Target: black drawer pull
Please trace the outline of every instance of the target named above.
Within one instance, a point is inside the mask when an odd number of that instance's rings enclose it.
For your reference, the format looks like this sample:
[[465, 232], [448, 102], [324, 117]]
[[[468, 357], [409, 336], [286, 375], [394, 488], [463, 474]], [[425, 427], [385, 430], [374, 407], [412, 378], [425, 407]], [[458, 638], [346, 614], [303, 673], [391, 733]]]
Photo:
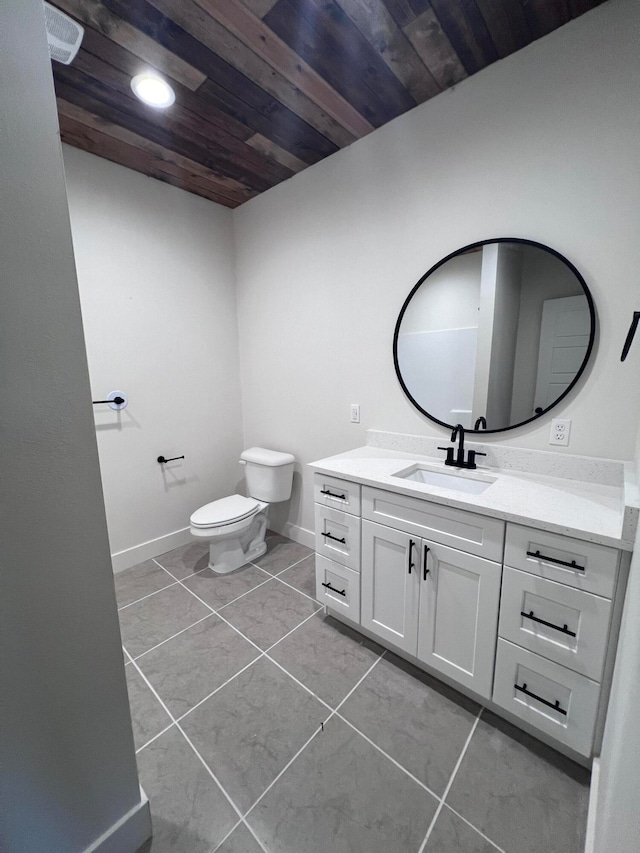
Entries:
[[328, 582], [322, 582], [321, 585], [326, 588], [342, 596], [346, 597], [346, 590], [341, 591], [336, 589]]
[[585, 571], [585, 567], [578, 566], [575, 560], [568, 562], [555, 558], [542, 555], [538, 549], [536, 552], [526, 551], [527, 556], [536, 558], [548, 562], [573, 569], [579, 571]]
[[427, 564], [428, 558], [429, 548], [425, 543], [424, 547], [423, 558], [423, 580], [426, 581], [429, 570]]
[[559, 700], [555, 700], [555, 704], [544, 699], [527, 689], [527, 684], [525, 683], [521, 686], [516, 683], [514, 686], [516, 690], [520, 691], [547, 706], [566, 716], [567, 715], [567, 711], [561, 708]]
[[410, 540], [409, 544], [408, 559], [408, 573], [411, 574], [413, 568], [415, 568], [415, 565], [412, 560], [412, 555], [415, 544], [413, 540]]
[[321, 490], [321, 494], [325, 495], [342, 500], [346, 500], [346, 495], [344, 494], [341, 495], [335, 494], [328, 490]]
[[567, 624], [561, 627], [535, 616], [532, 609], [528, 614], [521, 610], [521, 616], [532, 620], [533, 621], [554, 629], [571, 637], [576, 637], [576, 632], [569, 630]]
[[321, 535], [332, 540], [342, 544], [346, 544], [346, 538], [338, 538], [332, 535], [331, 533], [327, 532], [322, 532]]

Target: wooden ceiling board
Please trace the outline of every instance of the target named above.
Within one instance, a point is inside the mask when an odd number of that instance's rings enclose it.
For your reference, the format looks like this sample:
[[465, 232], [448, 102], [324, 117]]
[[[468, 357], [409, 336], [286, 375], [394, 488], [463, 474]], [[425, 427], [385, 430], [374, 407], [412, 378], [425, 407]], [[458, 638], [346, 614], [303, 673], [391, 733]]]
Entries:
[[[603, 0], [52, 0], [86, 28], [82, 48], [71, 66], [52, 63], [63, 141], [231, 208], [240, 204], [343, 148], [385, 123], [600, 4]], [[130, 89], [131, 77], [144, 70], [157, 70], [173, 84], [177, 102], [165, 111], [155, 110], [139, 102]]]
[[421, 103], [439, 93], [440, 88], [417, 53], [414, 47], [393, 17], [382, 0], [336, 0], [338, 5], [360, 31], [396, 77], [404, 86], [417, 104]]
[[[199, 94], [214, 99], [213, 89], [224, 90], [224, 95], [216, 99], [221, 108], [248, 125], [255, 131], [271, 136], [267, 128], [271, 127], [274, 141], [307, 163], [312, 164], [338, 150], [337, 146], [263, 89], [185, 30], [144, 0], [137, 0], [132, 6], [124, 0], [102, 0], [111, 9], [116, 10], [145, 32], [158, 40], [168, 49], [180, 56], [188, 56], [194, 65], [206, 73], [208, 78], [198, 89]], [[288, 139], [284, 134], [288, 130]]]
[[[353, 135], [351, 141], [369, 132], [373, 129], [353, 107], [332, 88], [259, 18], [252, 14], [240, 0], [195, 0], [196, 4], [217, 21], [224, 31], [234, 34], [243, 44], [250, 55], [257, 55], [289, 82], [300, 96], [304, 91], [314, 103], [341, 127]], [[258, 75], [256, 82], [262, 83], [268, 80], [268, 75]], [[311, 123], [315, 128], [326, 133], [324, 124]], [[173, 5], [183, 0], [168, 0]], [[150, 0], [155, 3], [168, 1], [166, 0]]]

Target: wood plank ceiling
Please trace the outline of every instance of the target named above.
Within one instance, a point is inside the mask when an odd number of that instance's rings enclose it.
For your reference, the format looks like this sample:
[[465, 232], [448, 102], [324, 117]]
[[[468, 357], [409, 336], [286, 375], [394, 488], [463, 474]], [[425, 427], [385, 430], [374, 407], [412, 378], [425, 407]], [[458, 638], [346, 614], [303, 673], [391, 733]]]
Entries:
[[[53, 4], [86, 27], [81, 50], [71, 66], [53, 63], [62, 138], [65, 142], [233, 208], [344, 147], [405, 112], [600, 4], [604, 0], [52, 0]], [[129, 87], [132, 76], [154, 68], [167, 78], [176, 92], [176, 103], [165, 111], [154, 110], [137, 100]]]

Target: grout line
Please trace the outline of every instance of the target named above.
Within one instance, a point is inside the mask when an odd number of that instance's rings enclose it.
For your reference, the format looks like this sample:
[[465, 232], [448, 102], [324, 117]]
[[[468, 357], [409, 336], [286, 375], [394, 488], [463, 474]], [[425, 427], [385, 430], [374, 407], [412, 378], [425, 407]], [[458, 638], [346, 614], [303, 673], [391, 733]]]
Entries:
[[501, 848], [487, 836], [483, 833], [475, 826], [458, 812], [445, 802], [443, 806], [450, 811], [482, 837], [484, 839], [499, 851], [499, 853], [505, 853], [505, 851]]
[[176, 718], [176, 722], [180, 722], [197, 708], [223, 688], [264, 656], [265, 656], [264, 653], [258, 655], [224, 682], [202, 699], [197, 702], [194, 706], [180, 716]]
[[118, 613], [130, 607], [135, 604], [147, 599], [175, 585], [175, 582], [172, 582], [161, 588], [145, 595], [144, 595], [137, 599], [119, 607], [118, 608]]
[[167, 706], [141, 670], [136, 661], [132, 661], [133, 665], [170, 718], [177, 729], [182, 735], [187, 743], [219, 788], [240, 819], [265, 853], [269, 853], [255, 833], [245, 821], [241, 811], [217, 778], [189, 738], [180, 724], [175, 718]]
[[334, 711], [338, 712], [339, 710], [376, 666], [384, 657], [386, 653], [386, 648], [376, 659], [367, 670], [364, 674], [340, 702], [336, 707]]
[[174, 726], [174, 722], [171, 723], [146, 742], [140, 747], [135, 750], [136, 755], [156, 740], [163, 734]]
[[272, 658], [265, 652], [264, 656], [297, 684], [307, 693], [309, 694], [333, 713], [335, 712], [332, 706], [315, 693], [287, 670], [277, 661]]
[[243, 821], [239, 820], [225, 836], [221, 840], [211, 852], [212, 853], [216, 853], [229, 838], [233, 833], [239, 826], [243, 825]]
[[246, 812], [243, 816], [245, 820], [250, 813], [282, 776], [318, 734], [333, 716], [335, 712], [332, 710], [328, 717], [324, 719], [320, 727], [318, 727], [303, 745], [287, 763]]
[[205, 616], [200, 618], [190, 625], [182, 629], [171, 636], [153, 646], [130, 660], [136, 661], [150, 652], [156, 649], [183, 633], [191, 629], [191, 628], [214, 615], [213, 613], [209, 613]]
[[267, 654], [276, 646], [287, 638], [299, 628], [312, 618], [318, 614], [318, 609], [312, 613], [296, 626], [288, 632], [282, 637], [270, 646], [265, 650], [265, 654]]
[[269, 581], [274, 580], [273, 576], [268, 576], [266, 579], [255, 586], [222, 605], [218, 608], [216, 612], [218, 612], [228, 606], [234, 603], [258, 589], [268, 583]]
[[452, 772], [447, 785], [438, 805], [437, 809], [429, 826], [425, 837], [419, 849], [418, 853], [424, 853], [427, 844], [434, 828], [436, 822], [442, 810], [446, 798], [449, 793], [455, 778], [469, 745], [478, 725], [483, 709], [481, 706], [476, 717]]
[[124, 654], [128, 659], [126, 663], [130, 663], [134, 660], [133, 659], [125, 647], [122, 644], [122, 649], [124, 653]]
[[437, 801], [441, 800], [437, 794], [398, 761], [395, 759], [341, 714], [337, 710], [333, 714], [352, 729], [400, 770], [407, 775]]
[[297, 565], [314, 554], [312, 550], [311, 552], [280, 571], [277, 573], [270, 572], [269, 570], [264, 568], [256, 563], [250, 562], [250, 564], [257, 568], [259, 568], [268, 573], [273, 577], [277, 577], [281, 574]]
[[[338, 709], [331, 711], [328, 717], [322, 723], [321, 727], [317, 729], [272, 781], [247, 811], [244, 815], [245, 819], [260, 801], [275, 784], [317, 735], [334, 715]], [[338, 706], [339, 708], [366, 677], [377, 664], [384, 654], [384, 652], [371, 665]]]
[[303, 592], [285, 581], [279, 576], [274, 576], [273, 580], [274, 579], [278, 581], [282, 584], [304, 596], [315, 603], [319, 603], [317, 599]]

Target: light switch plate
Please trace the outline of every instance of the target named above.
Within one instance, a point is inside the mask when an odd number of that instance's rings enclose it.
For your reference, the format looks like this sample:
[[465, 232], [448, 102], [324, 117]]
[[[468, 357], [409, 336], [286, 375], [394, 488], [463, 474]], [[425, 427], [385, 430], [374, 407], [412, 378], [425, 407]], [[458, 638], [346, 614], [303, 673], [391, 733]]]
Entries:
[[350, 404], [350, 421], [353, 423], [360, 423], [360, 408], [359, 404]]
[[551, 424], [549, 444], [554, 445], [568, 446], [569, 442], [571, 426], [571, 419], [554, 419]]

